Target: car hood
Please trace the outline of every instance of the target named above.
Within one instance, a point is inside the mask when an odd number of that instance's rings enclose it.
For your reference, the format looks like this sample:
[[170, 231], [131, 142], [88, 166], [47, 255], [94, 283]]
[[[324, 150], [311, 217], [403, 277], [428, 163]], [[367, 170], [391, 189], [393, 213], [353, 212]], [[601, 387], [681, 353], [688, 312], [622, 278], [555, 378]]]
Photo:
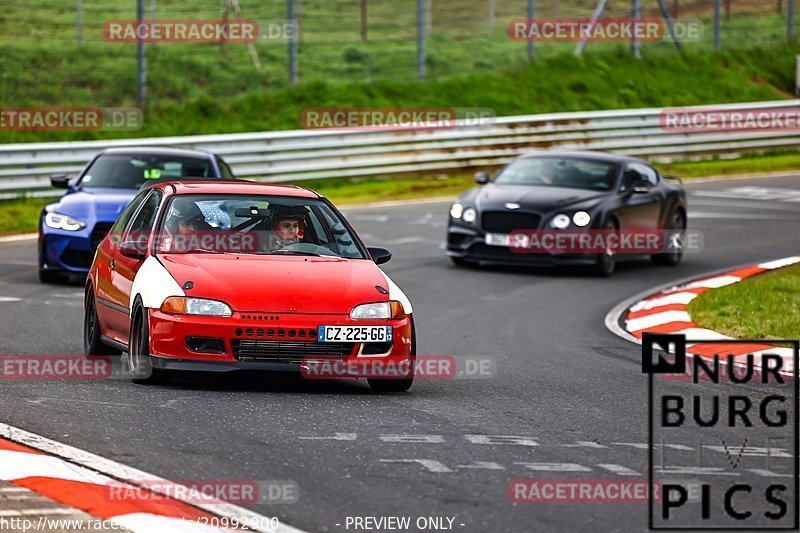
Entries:
[[511, 185], [500, 185], [490, 184], [474, 190], [472, 201], [477, 208], [482, 211], [491, 210], [507, 210], [506, 203], [518, 203], [522, 209], [543, 213], [566, 208], [579, 204], [584, 205], [600, 199], [609, 193], [582, 189], [555, 187], [538, 187]]
[[185, 291], [186, 295], [220, 300], [229, 304], [234, 311], [286, 312], [348, 314], [354, 306], [365, 303], [388, 301], [388, 296], [379, 291], [376, 286], [388, 289], [387, 281], [381, 270], [371, 260], [366, 260], [301, 256], [266, 256], [226, 254], [159, 254], [159, 259], [180, 286], [191, 280], [194, 288]]
[[119, 189], [100, 188], [96, 189], [84, 189], [66, 195], [51, 207], [56, 212], [81, 220], [94, 220], [98, 222], [114, 222], [137, 194], [137, 190], [129, 189]]

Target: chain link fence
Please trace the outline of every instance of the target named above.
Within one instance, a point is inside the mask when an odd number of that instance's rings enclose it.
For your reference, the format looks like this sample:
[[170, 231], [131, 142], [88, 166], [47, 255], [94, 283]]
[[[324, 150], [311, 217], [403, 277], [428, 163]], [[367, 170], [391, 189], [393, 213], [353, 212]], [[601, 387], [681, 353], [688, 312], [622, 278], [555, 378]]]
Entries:
[[[522, 42], [509, 37], [509, 23], [514, 19], [527, 19], [532, 10], [537, 19], [589, 19], [599, 4], [594, 0], [139, 0], [143, 20], [246, 20], [258, 23], [258, 36], [251, 42], [148, 42], [140, 47], [136, 42], [119, 42], [108, 39], [108, 21], [137, 21], [137, 0], [6, 0], [0, 10], [0, 106], [134, 106], [145, 82], [148, 104], [178, 105], [187, 99], [232, 99], [254, 91], [271, 91], [298, 82], [312, 85], [316, 81], [356, 82], [431, 79], [517, 66], [561, 53], [575, 53], [576, 42]], [[678, 22], [694, 21], [703, 31], [683, 39], [683, 49], [731, 49], [784, 43], [796, 34], [792, 0], [663, 0], [664, 5]], [[634, 5], [639, 5], [639, 17], [664, 19], [658, 0], [608, 0], [602, 18], [630, 18]], [[661, 41], [640, 43], [642, 56], [678, 52], [668, 33]], [[584, 54], [610, 49], [628, 50], [629, 42], [588, 42]]]

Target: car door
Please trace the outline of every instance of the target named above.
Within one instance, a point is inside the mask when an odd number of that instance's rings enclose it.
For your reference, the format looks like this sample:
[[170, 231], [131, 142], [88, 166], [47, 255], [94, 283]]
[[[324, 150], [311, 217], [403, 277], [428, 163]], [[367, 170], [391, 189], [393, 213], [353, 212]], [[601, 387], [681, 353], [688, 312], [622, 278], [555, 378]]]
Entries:
[[[662, 191], [657, 187], [659, 178], [657, 172], [650, 166], [639, 163], [628, 163], [624, 170], [618, 193], [622, 196], [622, 206], [619, 212], [620, 225], [622, 230], [658, 230], [661, 207], [664, 199]], [[649, 184], [650, 190], [646, 192], [634, 192], [634, 185], [641, 180]]]
[[102, 240], [97, 250], [95, 281], [95, 294], [98, 308], [98, 318], [102, 331], [109, 337], [119, 340], [119, 332], [115, 330], [115, 325], [120, 323], [117, 315], [119, 311], [113, 302], [119, 300], [112, 285], [112, 273], [111, 266], [118, 260], [119, 252], [118, 247], [122, 236], [131, 220], [150, 191], [143, 191], [136, 196], [120, 215], [109, 232], [109, 238]]
[[[113, 328], [120, 342], [127, 343], [130, 327], [130, 299], [133, 280], [144, 261], [144, 257], [129, 257], [122, 254], [118, 249], [110, 267], [111, 275], [111, 285], [113, 292], [110, 299], [112, 304], [114, 320]], [[149, 242], [163, 195], [161, 190], [153, 189], [143, 202], [140, 208], [124, 232], [122, 238], [121, 243], [133, 241], [139, 243], [142, 251], [146, 251], [145, 243]]]

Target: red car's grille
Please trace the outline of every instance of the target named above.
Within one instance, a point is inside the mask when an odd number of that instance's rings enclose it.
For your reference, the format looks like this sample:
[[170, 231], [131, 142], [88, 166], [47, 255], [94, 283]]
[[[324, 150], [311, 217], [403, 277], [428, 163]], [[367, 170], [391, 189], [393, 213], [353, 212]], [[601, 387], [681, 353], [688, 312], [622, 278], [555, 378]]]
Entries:
[[280, 360], [300, 361], [304, 358], [317, 356], [326, 357], [343, 357], [351, 354], [355, 345], [354, 343], [327, 343], [281, 340], [239, 339], [232, 339], [231, 344], [232, 352], [235, 358], [241, 361]]

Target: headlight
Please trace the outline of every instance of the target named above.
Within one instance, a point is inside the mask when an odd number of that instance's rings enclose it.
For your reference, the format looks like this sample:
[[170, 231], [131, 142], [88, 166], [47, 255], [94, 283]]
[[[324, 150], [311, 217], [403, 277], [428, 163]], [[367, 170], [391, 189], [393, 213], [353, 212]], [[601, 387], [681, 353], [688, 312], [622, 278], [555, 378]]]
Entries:
[[161, 307], [162, 312], [173, 314], [181, 314], [228, 317], [232, 316], [232, 310], [226, 303], [214, 300], [182, 297], [169, 297], [163, 303]]
[[463, 207], [460, 203], [457, 203], [453, 204], [450, 210], [450, 216], [455, 219], [460, 219], [462, 216], [463, 211]]
[[467, 208], [463, 213], [463, 220], [468, 223], [472, 223], [475, 221], [477, 214], [475, 209], [471, 208]]
[[350, 314], [350, 318], [354, 320], [375, 320], [395, 318], [402, 318], [405, 314], [401, 303], [396, 301], [373, 303], [360, 305], [353, 308]]
[[552, 226], [557, 229], [563, 229], [567, 228], [570, 224], [570, 218], [565, 214], [557, 214], [553, 219], [551, 223]]
[[573, 216], [573, 221], [576, 226], [580, 227], [584, 227], [588, 225], [591, 220], [591, 216], [587, 212], [583, 211], [578, 211]]
[[86, 227], [86, 224], [82, 221], [70, 217], [66, 215], [59, 214], [54, 212], [50, 212], [45, 215], [45, 223], [49, 228], [60, 229], [68, 231], [77, 231]]

